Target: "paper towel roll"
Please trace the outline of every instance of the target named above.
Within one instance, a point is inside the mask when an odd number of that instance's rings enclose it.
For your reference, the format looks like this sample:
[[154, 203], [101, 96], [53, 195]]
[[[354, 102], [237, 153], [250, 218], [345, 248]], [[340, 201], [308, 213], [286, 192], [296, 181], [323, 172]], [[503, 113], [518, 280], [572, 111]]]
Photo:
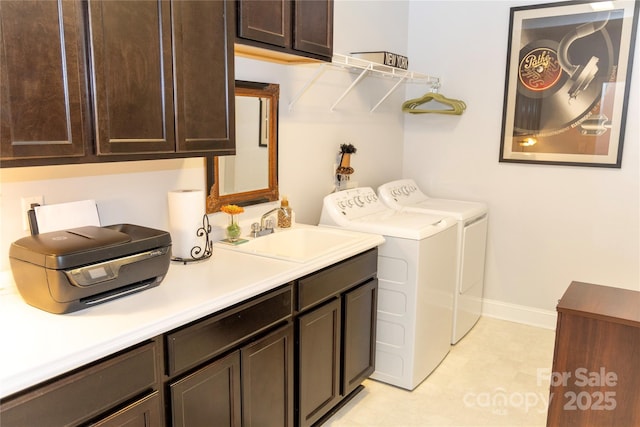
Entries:
[[177, 190], [168, 192], [169, 218], [170, 233], [172, 238], [172, 256], [190, 260], [192, 248], [197, 247], [204, 248], [206, 243], [206, 238], [197, 236], [197, 230], [203, 226], [203, 216], [205, 213], [205, 195], [203, 190]]

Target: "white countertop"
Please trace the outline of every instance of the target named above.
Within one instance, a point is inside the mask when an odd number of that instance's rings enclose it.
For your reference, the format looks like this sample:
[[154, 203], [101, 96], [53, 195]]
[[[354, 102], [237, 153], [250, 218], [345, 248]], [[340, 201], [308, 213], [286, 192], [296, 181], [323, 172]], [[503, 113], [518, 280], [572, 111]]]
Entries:
[[[221, 244], [215, 244], [211, 259], [191, 264], [172, 263], [163, 282], [157, 287], [77, 312], [61, 315], [51, 314], [27, 305], [22, 299], [12, 283], [3, 283], [4, 290], [0, 296], [0, 335], [3, 344], [0, 353], [0, 397], [6, 396], [188, 323], [279, 286], [381, 244], [385, 241], [382, 236], [343, 231], [350, 235], [358, 234], [362, 237], [353, 245], [305, 263], [297, 263], [242, 253], [227, 249]], [[10, 274], [5, 274], [5, 282], [13, 280]]]

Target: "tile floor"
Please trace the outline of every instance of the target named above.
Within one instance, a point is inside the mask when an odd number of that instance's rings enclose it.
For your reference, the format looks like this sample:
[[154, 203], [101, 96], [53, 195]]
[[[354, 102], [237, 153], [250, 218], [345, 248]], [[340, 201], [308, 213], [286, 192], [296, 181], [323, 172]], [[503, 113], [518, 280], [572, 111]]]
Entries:
[[475, 426], [545, 426], [549, 387], [549, 376], [552, 364], [555, 331], [484, 317], [476, 325], [452, 350], [436, 370], [412, 392], [371, 380], [364, 381], [365, 389], [325, 423], [322, 427], [380, 427]]

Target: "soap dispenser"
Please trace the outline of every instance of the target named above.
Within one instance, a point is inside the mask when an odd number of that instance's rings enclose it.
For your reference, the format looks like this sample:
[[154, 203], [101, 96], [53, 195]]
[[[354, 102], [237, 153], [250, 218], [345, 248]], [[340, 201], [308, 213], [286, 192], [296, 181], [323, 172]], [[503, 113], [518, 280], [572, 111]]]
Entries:
[[277, 226], [280, 228], [291, 228], [293, 212], [289, 204], [287, 197], [283, 196], [281, 203], [281, 208], [278, 212]]

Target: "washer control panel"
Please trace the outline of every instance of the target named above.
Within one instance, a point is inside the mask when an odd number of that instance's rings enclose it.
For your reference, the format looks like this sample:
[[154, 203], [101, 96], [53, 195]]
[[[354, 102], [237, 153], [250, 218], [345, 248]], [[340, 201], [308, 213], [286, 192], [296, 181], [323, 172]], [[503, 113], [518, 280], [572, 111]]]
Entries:
[[401, 180], [393, 181], [379, 187], [378, 190], [379, 197], [388, 205], [397, 209], [410, 204], [415, 204], [425, 200], [428, 197], [422, 193], [416, 184], [412, 179], [405, 179]]
[[346, 222], [372, 214], [383, 212], [389, 209], [381, 202], [373, 189], [369, 187], [360, 187], [330, 194], [324, 199], [321, 223], [336, 225], [345, 225]]

